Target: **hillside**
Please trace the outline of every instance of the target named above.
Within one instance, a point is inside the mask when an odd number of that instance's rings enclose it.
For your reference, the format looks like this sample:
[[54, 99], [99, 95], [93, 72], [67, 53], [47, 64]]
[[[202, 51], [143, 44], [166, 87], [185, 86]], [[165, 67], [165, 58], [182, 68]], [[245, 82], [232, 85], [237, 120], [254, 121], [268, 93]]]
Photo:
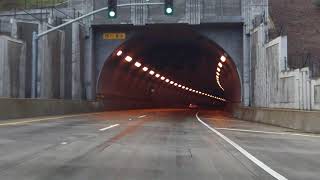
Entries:
[[318, 7], [312, 3], [315, 0], [270, 0], [270, 15], [276, 27], [277, 34], [270, 35], [272, 36], [276, 36], [280, 34], [288, 36], [288, 62], [290, 67], [295, 68], [299, 68], [307, 66], [313, 66], [313, 72], [315, 76], [320, 76], [319, 64], [320, 58], [320, 48], [319, 44], [320, 40], [320, 25], [319, 21], [320, 13], [320, 7]]

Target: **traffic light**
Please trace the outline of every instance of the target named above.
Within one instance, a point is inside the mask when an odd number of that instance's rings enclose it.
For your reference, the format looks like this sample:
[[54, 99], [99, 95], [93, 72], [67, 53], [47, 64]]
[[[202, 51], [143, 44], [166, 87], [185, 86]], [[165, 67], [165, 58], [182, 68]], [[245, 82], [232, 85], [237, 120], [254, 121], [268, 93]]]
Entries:
[[165, 5], [164, 6], [165, 10], [164, 8], [164, 13], [167, 15], [173, 15], [173, 10], [174, 12], [173, 7], [173, 0], [165, 0]]
[[117, 0], [108, 0], [108, 17], [111, 18], [116, 18], [117, 16]]

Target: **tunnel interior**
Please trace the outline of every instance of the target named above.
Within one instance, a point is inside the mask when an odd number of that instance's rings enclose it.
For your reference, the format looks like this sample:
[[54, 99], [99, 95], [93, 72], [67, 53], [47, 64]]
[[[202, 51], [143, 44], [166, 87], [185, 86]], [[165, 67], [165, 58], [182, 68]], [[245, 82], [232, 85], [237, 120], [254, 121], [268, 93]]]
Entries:
[[[185, 107], [190, 104], [195, 104], [200, 106], [211, 107], [223, 106], [230, 102], [240, 102], [241, 96], [241, 85], [239, 75], [231, 56], [218, 45], [206, 37], [203, 36], [188, 26], [181, 26], [167, 25], [157, 26], [153, 25], [140, 29], [136, 35], [129, 39], [116, 49], [106, 60], [98, 79], [97, 86], [97, 93], [100, 98], [111, 103], [118, 103], [122, 105], [150, 107]], [[166, 80], [161, 80], [162, 75]], [[217, 72], [219, 67], [220, 72]]]

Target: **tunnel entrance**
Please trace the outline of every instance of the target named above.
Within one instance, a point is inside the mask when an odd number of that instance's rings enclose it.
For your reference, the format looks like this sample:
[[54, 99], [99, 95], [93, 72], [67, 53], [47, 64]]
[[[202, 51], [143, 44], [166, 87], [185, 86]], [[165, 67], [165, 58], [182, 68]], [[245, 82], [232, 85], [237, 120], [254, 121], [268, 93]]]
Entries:
[[[184, 107], [190, 104], [198, 104], [202, 106], [220, 106], [226, 104], [226, 102], [240, 102], [241, 98], [241, 85], [239, 75], [237, 68], [230, 55], [216, 43], [199, 33], [191, 27], [186, 25], [151, 25], [140, 29], [137, 33], [119, 46], [113, 52], [107, 59], [99, 75], [97, 86], [97, 94], [105, 100], [114, 103], [124, 104], [147, 107]], [[181, 85], [193, 90], [187, 91], [178, 86]], [[166, 80], [160, 80], [163, 75]], [[131, 58], [130, 63], [125, 59]], [[155, 77], [158, 73], [161, 77]], [[136, 67], [138, 61], [140, 66]], [[151, 76], [150, 71], [154, 72]], [[165, 83], [168, 78], [169, 82]]]

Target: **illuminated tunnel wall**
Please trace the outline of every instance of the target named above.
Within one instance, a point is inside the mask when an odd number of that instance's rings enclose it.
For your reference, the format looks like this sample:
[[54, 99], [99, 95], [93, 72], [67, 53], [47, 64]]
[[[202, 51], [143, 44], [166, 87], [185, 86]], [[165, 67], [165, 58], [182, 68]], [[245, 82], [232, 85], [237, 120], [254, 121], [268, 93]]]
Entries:
[[[213, 36], [207, 31], [203, 31], [199, 33], [196, 28], [187, 26], [163, 25], [154, 25], [143, 28], [139, 28], [124, 42], [119, 43], [106, 58], [99, 73], [97, 84], [97, 91], [98, 97], [102, 98], [111, 103], [118, 103], [122, 105], [128, 104], [128, 106], [163, 107], [184, 107], [190, 103], [197, 104], [204, 106], [222, 106], [225, 102], [199, 94], [187, 91], [180, 88], [155, 77], [157, 73], [177, 83], [201, 92], [223, 98], [230, 102], [241, 102], [241, 86], [238, 68], [231, 54], [208, 37]], [[217, 81], [216, 74], [219, 62], [223, 65], [219, 76], [220, 88]], [[133, 60], [130, 62], [125, 61], [125, 56], [130, 56]], [[143, 65], [139, 68], [135, 66], [135, 62], [139, 62]], [[221, 62], [221, 56], [226, 56], [226, 62]], [[151, 69], [156, 73], [152, 76], [148, 73]], [[237, 37], [237, 34], [231, 33], [225, 35]], [[142, 71], [144, 66], [148, 67], [148, 72]], [[219, 33], [212, 35], [220, 39]], [[121, 50], [121, 55], [117, 54]], [[242, 36], [242, 32], [238, 34]], [[232, 49], [232, 41], [230, 44]], [[235, 44], [240, 42], [233, 42]]]

